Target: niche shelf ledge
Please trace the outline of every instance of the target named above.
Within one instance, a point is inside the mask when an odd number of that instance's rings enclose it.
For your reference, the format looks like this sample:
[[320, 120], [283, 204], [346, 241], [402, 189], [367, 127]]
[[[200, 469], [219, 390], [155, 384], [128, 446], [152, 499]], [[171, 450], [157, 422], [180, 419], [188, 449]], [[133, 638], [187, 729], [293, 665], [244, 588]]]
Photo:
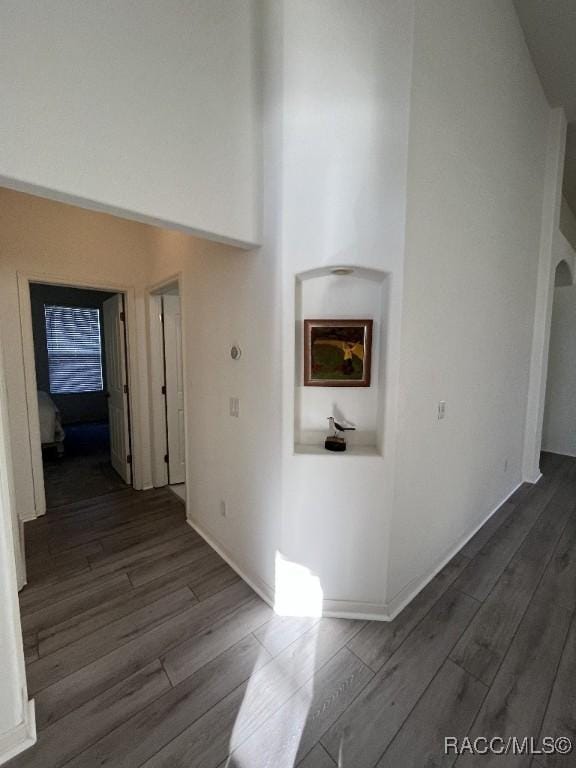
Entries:
[[325, 449], [323, 445], [311, 444], [294, 444], [294, 454], [297, 455], [340, 457], [344, 458], [349, 457], [371, 457], [382, 458], [382, 455], [376, 446], [349, 446], [345, 452], [332, 452]]

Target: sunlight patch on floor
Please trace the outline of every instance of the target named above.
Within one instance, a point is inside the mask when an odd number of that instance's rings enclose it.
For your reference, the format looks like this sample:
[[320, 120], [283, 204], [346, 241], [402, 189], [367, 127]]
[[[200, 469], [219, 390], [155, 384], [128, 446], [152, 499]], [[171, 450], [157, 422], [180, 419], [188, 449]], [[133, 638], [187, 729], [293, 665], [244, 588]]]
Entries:
[[[277, 551], [276, 556], [276, 589], [274, 610], [277, 615], [268, 623], [265, 637], [259, 638], [262, 644], [261, 661], [264, 665], [254, 672], [248, 683], [242, 704], [238, 713], [230, 741], [230, 755], [225, 768], [253, 768], [254, 764], [275, 768], [293, 768], [299, 758], [299, 749], [314, 697], [314, 680], [319, 624], [317, 620], [322, 614], [323, 594], [319, 578], [303, 565], [292, 562]], [[277, 646], [279, 634], [287, 644], [273, 659], [268, 654]], [[279, 707], [270, 719], [266, 714], [273, 707]], [[296, 628], [295, 640], [291, 643], [289, 637]], [[308, 624], [310, 628], [302, 634], [302, 626]]]

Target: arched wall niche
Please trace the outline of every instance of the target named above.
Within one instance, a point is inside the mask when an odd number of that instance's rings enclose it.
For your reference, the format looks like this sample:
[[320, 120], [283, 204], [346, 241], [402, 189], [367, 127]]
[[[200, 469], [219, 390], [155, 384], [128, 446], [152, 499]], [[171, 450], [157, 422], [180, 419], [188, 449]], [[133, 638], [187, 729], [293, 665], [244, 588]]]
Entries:
[[576, 340], [574, 332], [576, 317], [575, 289], [572, 268], [572, 262], [567, 259], [559, 259], [554, 270], [554, 283], [550, 327], [541, 447], [543, 451], [572, 456], [576, 455], [576, 439], [573, 428], [574, 421], [576, 417], [576, 405], [573, 394], [576, 383]]
[[574, 285], [574, 280], [571, 268], [566, 260], [562, 259], [556, 266], [554, 280], [554, 287], [564, 287]]
[[[356, 431], [348, 435], [348, 455], [382, 455], [384, 428], [384, 383], [386, 379], [386, 349], [388, 329], [390, 274], [376, 269], [352, 265], [332, 265], [305, 271], [296, 275], [295, 298], [295, 371], [294, 434], [295, 452], [300, 454], [324, 452], [323, 443], [328, 427], [327, 419], [331, 416], [347, 420], [356, 426]], [[304, 386], [304, 319], [373, 319], [371, 380], [369, 387], [324, 387]]]

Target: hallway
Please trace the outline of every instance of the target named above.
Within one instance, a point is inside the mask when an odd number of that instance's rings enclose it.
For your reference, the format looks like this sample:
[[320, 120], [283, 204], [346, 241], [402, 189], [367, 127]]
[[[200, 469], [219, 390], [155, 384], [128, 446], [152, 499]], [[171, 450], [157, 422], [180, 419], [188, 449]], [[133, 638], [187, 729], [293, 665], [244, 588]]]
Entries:
[[543, 460], [544, 476], [536, 486], [522, 486], [392, 623], [279, 618], [185, 522], [184, 505], [168, 490], [124, 491], [60, 507], [26, 526], [29, 584], [21, 594], [29, 690], [36, 703], [38, 744], [9, 763], [11, 767], [178, 766], [189, 768], [293, 768], [353, 768], [468, 765], [545, 766], [573, 764], [573, 757], [531, 760], [527, 757], [443, 757], [444, 736], [576, 736], [573, 719], [564, 717], [573, 707], [573, 682], [576, 675], [576, 460], [547, 455]]

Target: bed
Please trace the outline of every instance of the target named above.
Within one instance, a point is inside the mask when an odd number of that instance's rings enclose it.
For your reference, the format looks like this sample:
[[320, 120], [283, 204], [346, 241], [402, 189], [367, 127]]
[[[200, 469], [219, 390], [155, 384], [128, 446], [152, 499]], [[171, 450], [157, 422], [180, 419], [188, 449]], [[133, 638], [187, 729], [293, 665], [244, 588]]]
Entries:
[[61, 423], [61, 418], [60, 413], [56, 405], [47, 392], [38, 390], [38, 403], [39, 417], [41, 441], [42, 447], [52, 447], [56, 448], [58, 455], [62, 456], [64, 452], [64, 445], [65, 433]]

